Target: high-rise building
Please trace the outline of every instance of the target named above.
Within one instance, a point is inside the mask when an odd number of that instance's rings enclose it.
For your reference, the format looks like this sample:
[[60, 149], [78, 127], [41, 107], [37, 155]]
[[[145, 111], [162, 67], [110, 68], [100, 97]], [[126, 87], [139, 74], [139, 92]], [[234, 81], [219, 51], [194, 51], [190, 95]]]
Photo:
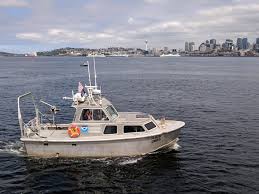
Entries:
[[232, 51], [234, 48], [233, 40], [229, 39], [226, 39], [225, 44], [224, 42], [222, 46], [225, 50]]
[[248, 39], [247, 38], [243, 38], [242, 41], [242, 46], [244, 50], [248, 49], [249, 45], [248, 43]]
[[214, 50], [216, 47], [216, 39], [210, 39], [210, 42], [208, 46], [210, 49], [210, 50]]
[[237, 44], [236, 42], [237, 48], [238, 50], [242, 50], [243, 49], [242, 38], [237, 38]]
[[189, 50], [189, 43], [187, 42], [185, 42], [185, 51], [188, 52]]
[[190, 52], [194, 51], [195, 47], [194, 49], [195, 43], [193, 42], [189, 42], [189, 50]]
[[210, 44], [212, 44], [216, 45], [216, 39], [210, 39]]
[[145, 51], [148, 51], [148, 41], [146, 39], [145, 44]]
[[256, 52], [259, 52], [259, 38], [256, 38], [256, 42], [255, 47]]

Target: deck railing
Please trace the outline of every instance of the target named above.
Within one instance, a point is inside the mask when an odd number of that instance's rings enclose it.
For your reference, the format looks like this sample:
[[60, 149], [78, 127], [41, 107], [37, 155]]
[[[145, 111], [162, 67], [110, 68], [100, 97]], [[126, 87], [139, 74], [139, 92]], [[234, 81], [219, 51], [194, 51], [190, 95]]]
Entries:
[[[33, 130], [35, 130], [37, 125], [38, 125], [40, 121], [39, 120], [38, 112], [39, 112], [37, 107], [35, 103], [34, 97], [33, 97], [31, 92], [24, 94], [18, 97], [18, 102], [17, 100], [18, 106], [18, 119], [21, 132], [21, 137], [27, 136], [27, 134], [25, 132], [26, 129], [31, 128]], [[23, 120], [23, 117], [21, 111], [21, 106], [20, 108], [21, 103], [21, 99], [22, 99], [28, 96], [31, 96], [32, 103], [33, 103], [36, 115], [36, 117], [28, 122], [29, 123], [25, 123]]]

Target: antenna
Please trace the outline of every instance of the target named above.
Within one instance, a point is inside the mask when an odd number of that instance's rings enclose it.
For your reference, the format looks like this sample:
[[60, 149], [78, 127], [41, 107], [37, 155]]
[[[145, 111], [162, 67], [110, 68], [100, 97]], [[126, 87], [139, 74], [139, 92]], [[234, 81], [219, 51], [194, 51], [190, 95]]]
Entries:
[[95, 86], [97, 89], [97, 77], [95, 63], [95, 57], [93, 57], [94, 69], [95, 82]]
[[87, 65], [88, 69], [88, 73], [89, 83], [90, 88], [91, 86], [91, 81], [90, 70], [89, 65], [90, 67], [89, 61], [87, 61], [88, 67]]

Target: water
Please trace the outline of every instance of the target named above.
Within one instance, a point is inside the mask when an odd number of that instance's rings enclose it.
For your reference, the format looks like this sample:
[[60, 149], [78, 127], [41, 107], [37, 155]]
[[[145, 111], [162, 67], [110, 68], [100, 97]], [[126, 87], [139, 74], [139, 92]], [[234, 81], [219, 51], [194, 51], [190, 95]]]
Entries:
[[127, 58], [123, 59], [115, 58], [97, 58], [98, 81], [101, 85], [103, 92], [113, 103], [119, 111], [141, 111], [150, 113], [159, 118], [163, 117], [185, 121], [186, 125], [181, 132], [178, 142], [179, 146], [169, 150], [140, 157], [136, 157], [89, 159], [66, 159], [56, 158], [50, 159], [30, 158], [25, 156], [19, 139], [20, 135], [17, 118], [17, 96], [26, 92], [31, 91], [37, 96], [37, 100], [42, 99], [61, 108], [65, 113], [57, 118], [59, 122], [70, 122], [71, 112], [64, 106], [69, 106], [71, 102], [60, 99], [64, 96], [71, 96], [71, 89], [76, 90], [78, 81], [86, 80], [86, 71], [78, 65], [83, 62], [85, 58], [73, 57], [41, 58], [0, 58], [0, 172], [0, 193], [52, 193], [56, 192], [101, 193], [217, 193], [259, 193], [259, 76], [259, 58]]

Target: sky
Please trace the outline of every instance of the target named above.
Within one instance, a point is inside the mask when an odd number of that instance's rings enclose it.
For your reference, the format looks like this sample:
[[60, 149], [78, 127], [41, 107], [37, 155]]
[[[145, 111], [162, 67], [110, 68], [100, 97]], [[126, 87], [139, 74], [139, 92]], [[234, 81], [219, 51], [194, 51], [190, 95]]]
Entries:
[[166, 46], [172, 49], [184, 48], [185, 41], [194, 41], [197, 49], [198, 45], [208, 39], [214, 38], [220, 43], [229, 38], [235, 41], [237, 37], [247, 37], [250, 43], [255, 42], [255, 38], [259, 37], [259, 0], [72, 0], [0, 0], [0, 51], [23, 53], [37, 51], [44, 51], [64, 47], [103, 48], [120, 46], [124, 47], [145, 48], [144, 40], [148, 40], [149, 48], [161, 48]]

